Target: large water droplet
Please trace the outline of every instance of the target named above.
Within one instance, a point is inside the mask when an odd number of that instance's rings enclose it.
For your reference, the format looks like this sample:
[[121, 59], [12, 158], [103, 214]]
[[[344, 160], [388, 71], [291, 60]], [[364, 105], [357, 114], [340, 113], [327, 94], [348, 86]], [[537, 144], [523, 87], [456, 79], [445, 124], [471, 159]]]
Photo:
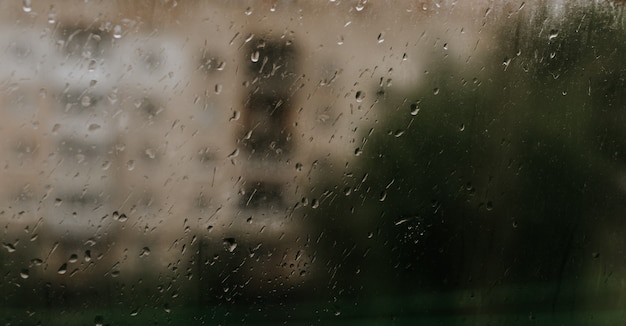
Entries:
[[237, 245], [236, 240], [233, 238], [225, 238], [223, 239], [224, 245], [226, 250], [232, 253], [236, 249]]
[[32, 11], [32, 7], [31, 0], [23, 0], [23, 6], [22, 8], [24, 12], [28, 12], [27, 13]]

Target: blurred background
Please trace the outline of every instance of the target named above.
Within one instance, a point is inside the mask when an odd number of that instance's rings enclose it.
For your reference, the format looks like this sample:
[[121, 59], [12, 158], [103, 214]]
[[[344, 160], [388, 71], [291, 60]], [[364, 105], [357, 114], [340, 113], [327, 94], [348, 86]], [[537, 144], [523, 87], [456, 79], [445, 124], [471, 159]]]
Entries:
[[222, 324], [356, 325], [617, 324], [626, 320], [626, 98], [626, 34], [622, 1], [405, 1], [225, 1], [56, 1], [26, 0], [0, 3], [0, 292], [0, 321], [7, 325]]

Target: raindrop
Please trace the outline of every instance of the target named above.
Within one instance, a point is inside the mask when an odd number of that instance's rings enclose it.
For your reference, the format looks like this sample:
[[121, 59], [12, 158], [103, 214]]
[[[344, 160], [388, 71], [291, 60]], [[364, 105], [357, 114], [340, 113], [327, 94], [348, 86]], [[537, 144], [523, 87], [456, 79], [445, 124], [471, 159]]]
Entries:
[[124, 214], [120, 214], [118, 220], [120, 222], [126, 222], [127, 220], [127, 216]]
[[301, 162], [300, 164], [299, 162], [295, 164], [295, 169], [298, 171], [302, 171], [303, 166]]
[[84, 258], [85, 262], [87, 262], [91, 261], [91, 252], [90, 250], [86, 250], [84, 254]]
[[229, 154], [227, 158], [231, 159], [237, 157], [239, 153], [239, 149], [235, 149], [231, 154]]
[[379, 198], [379, 201], [385, 201], [386, 197], [387, 197], [387, 193], [386, 191], [382, 191]]
[[91, 59], [88, 64], [88, 71], [91, 72], [95, 71], [96, 65], [97, 65], [97, 61], [93, 59]]
[[98, 315], [99, 316], [96, 316], [94, 321], [96, 326], [103, 326], [104, 322], [104, 318], [103, 317]]
[[246, 14], [244, 15], [250, 16], [252, 14], [253, 10], [251, 7], [247, 7], [244, 13]]
[[88, 107], [91, 103], [91, 98], [88, 96], [86, 95], [82, 97], [81, 101], [81, 105], [84, 107]]
[[237, 245], [237, 244], [234, 238], [224, 238], [223, 240], [224, 246], [226, 250], [232, 253], [236, 249]]
[[354, 152], [355, 157], [356, 156], [360, 156], [362, 153], [362, 149], [360, 148], [356, 148]]
[[131, 313], [130, 316], [134, 316], [133, 317], [138, 315], [139, 310], [138, 309], [134, 309]]
[[22, 269], [20, 272], [20, 276], [22, 279], [26, 279], [29, 278], [29, 270], [27, 269]]
[[114, 211], [112, 214], [112, 218], [117, 221], [119, 219], [119, 215], [120, 215], [118, 211]]
[[64, 201], [60, 198], [56, 198], [55, 201], [55, 207], [59, 207], [62, 203]]
[[214, 90], [216, 94], [220, 94], [222, 90], [222, 86], [221, 84], [217, 84], [216, 83], [215, 88]]
[[52, 12], [51, 11], [48, 15], [48, 23], [50, 24], [54, 24], [56, 21], [56, 13]]
[[10, 253], [15, 252], [16, 249], [14, 245], [12, 244], [7, 243], [3, 243], [3, 247]]
[[356, 5], [355, 9], [360, 12], [361, 11], [363, 10], [367, 2], [367, 0], [359, 0]]
[[440, 89], [438, 88], [434, 88], [433, 90], [433, 94], [436, 95], [438, 95], [440, 91]]
[[344, 39], [343, 35], [339, 35], [337, 40], [337, 44], [339, 45], [343, 45], [344, 43]]
[[465, 130], [465, 126], [466, 125], [462, 124], [459, 126], [459, 129], [460, 131], [464, 131]]
[[419, 105], [416, 103], [414, 103], [410, 105], [410, 113], [412, 116], [416, 116], [420, 110]]
[[65, 263], [61, 265], [58, 270], [57, 273], [61, 275], [65, 274], [67, 271], [67, 263]]
[[69, 259], [70, 264], [71, 263], [76, 263], [74, 262], [78, 261], [78, 256], [76, 254], [72, 254]]
[[355, 97], [357, 101], [358, 103], [359, 101], [359, 103], [363, 101], [365, 97], [365, 92], [361, 91], [357, 91], [355, 95]]
[[381, 34], [380, 32], [377, 38], [377, 41], [379, 44], [384, 42], [384, 33], [381, 32]]
[[559, 31], [555, 29], [552, 29], [549, 34], [548, 39], [551, 41], [557, 37], [558, 37]]
[[113, 37], [117, 39], [121, 38], [122, 30], [121, 26], [119, 25], [115, 25], [115, 27], [113, 29]]
[[101, 165], [103, 166], [101, 166], [103, 170], [107, 170], [111, 167], [111, 163], [110, 161], [106, 161]]
[[312, 202], [312, 203], [311, 207], [314, 208], [314, 209], [319, 207], [319, 201], [317, 199], [313, 199]]
[[126, 164], [128, 171], [130, 171], [134, 170], [135, 166], [135, 162], [132, 160], [128, 160]]
[[150, 148], [149, 148], [145, 150], [145, 154], [151, 159], [155, 159], [156, 155], [156, 153], [154, 149]]
[[259, 51], [254, 51], [251, 55], [251, 61], [255, 63], [259, 61], [259, 55], [260, 57]]
[[31, 2], [31, 0], [23, 0], [23, 6], [22, 8], [24, 12], [28, 12], [27, 13], [32, 11]]
[[405, 132], [405, 130], [399, 129], [400, 130], [396, 130], [394, 134], [394, 138], [395, 137], [397, 138], [402, 136]]
[[101, 126], [98, 124], [97, 124], [93, 123], [95, 124], [90, 124], [88, 128], [89, 131], [93, 131], [99, 129], [100, 129]]

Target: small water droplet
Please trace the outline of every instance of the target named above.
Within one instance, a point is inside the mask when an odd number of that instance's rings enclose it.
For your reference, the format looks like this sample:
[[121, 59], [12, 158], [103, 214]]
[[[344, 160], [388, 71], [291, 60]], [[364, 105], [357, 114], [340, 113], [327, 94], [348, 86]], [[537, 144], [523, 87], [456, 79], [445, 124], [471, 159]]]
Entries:
[[298, 163], [295, 164], [295, 169], [298, 171], [302, 171], [303, 165], [303, 164], [298, 162]]
[[111, 163], [110, 161], [106, 161], [104, 162], [103, 162], [102, 166], [101, 166], [103, 170], [107, 170], [111, 167]]
[[131, 312], [130, 316], [134, 316], [133, 317], [138, 315], [139, 311], [139, 309], [135, 309]]
[[548, 39], [551, 41], [557, 37], [558, 37], [559, 31], [555, 29], [553, 29], [549, 32]]
[[365, 96], [365, 92], [361, 91], [357, 91], [355, 95], [356, 101], [360, 103], [361, 102], [364, 100]]
[[387, 196], [387, 192], [386, 191], [382, 191], [379, 198], [379, 201], [383, 202], [383, 200], [384, 202]]
[[93, 131], [101, 128], [102, 127], [98, 124], [92, 123], [94, 124], [90, 124], [88, 128], [89, 131]]
[[214, 90], [216, 94], [220, 94], [222, 90], [222, 86], [221, 84], [217, 84], [216, 83], [215, 88]]
[[135, 164], [134, 160], [128, 160], [126, 164], [128, 171], [130, 171], [134, 170], [135, 166]]
[[125, 222], [127, 221], [127, 217], [126, 215], [122, 213], [122, 214], [119, 215], [118, 221], [121, 222]]
[[87, 107], [90, 106], [91, 102], [91, 98], [88, 96], [86, 95], [81, 98], [81, 104], [83, 107]]
[[147, 157], [151, 159], [155, 159], [156, 155], [156, 153], [154, 149], [150, 148], [149, 148], [145, 150], [145, 153]]
[[245, 11], [244, 10], [245, 15], [249, 16], [253, 13], [253, 9], [251, 7], [247, 7]]
[[465, 126], [466, 125], [462, 124], [459, 126], [459, 129], [460, 131], [464, 131], [465, 130]]
[[93, 59], [91, 59], [88, 64], [88, 71], [91, 72], [95, 71], [97, 63], [97, 61]]
[[104, 322], [104, 318], [103, 317], [98, 315], [99, 316], [96, 316], [94, 321], [96, 326], [103, 326]]
[[122, 34], [122, 29], [120, 25], [115, 25], [113, 29], [113, 37], [117, 39], [121, 38]]
[[90, 250], [86, 250], [84, 254], [84, 258], [85, 262], [87, 262], [91, 261], [91, 252]]
[[237, 244], [234, 238], [224, 238], [223, 240], [224, 246], [226, 250], [232, 253], [236, 249], [237, 245]]
[[260, 55], [259, 51], [254, 51], [251, 55], [251, 61], [255, 63], [259, 61], [259, 57]]
[[438, 88], [434, 88], [433, 90], [433, 94], [436, 95], [438, 95], [440, 91], [440, 89]]
[[360, 156], [362, 153], [362, 149], [360, 148], [356, 148], [354, 152], [355, 157], [356, 156]]
[[62, 275], [66, 273], [67, 271], [67, 263], [65, 263], [61, 265], [57, 271], [58, 274]]
[[74, 262], [78, 261], [78, 256], [76, 254], [72, 254], [69, 259], [69, 263], [76, 263]]
[[23, 0], [23, 6], [22, 8], [24, 12], [28, 12], [27, 13], [32, 11], [32, 7], [31, 0]]
[[314, 208], [314, 209], [319, 207], [319, 201], [317, 199], [313, 199], [312, 202], [311, 207]]
[[231, 159], [237, 157], [239, 153], [239, 149], [235, 149], [227, 158]]
[[20, 272], [20, 277], [23, 279], [28, 279], [29, 277], [29, 270], [27, 269], [22, 269]]
[[56, 13], [52, 12], [51, 11], [48, 15], [48, 23], [50, 24], [54, 24], [56, 21]]
[[382, 32], [380, 33], [379, 34], [377, 38], [377, 41], [379, 44], [384, 42], [384, 33]]
[[64, 201], [60, 198], [56, 198], [55, 201], [54, 205], [56, 206], [54, 207], [59, 207], [63, 202]]
[[337, 44], [339, 45], [343, 45], [344, 43], [344, 37], [343, 35], [339, 35], [337, 40]]

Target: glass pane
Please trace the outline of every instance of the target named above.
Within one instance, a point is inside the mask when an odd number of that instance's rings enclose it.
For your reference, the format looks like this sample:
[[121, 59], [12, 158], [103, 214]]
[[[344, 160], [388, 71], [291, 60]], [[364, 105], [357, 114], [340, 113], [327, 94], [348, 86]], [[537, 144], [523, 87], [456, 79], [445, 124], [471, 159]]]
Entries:
[[24, 1], [0, 2], [0, 154], [1, 290], [0, 322], [13, 325], [216, 324], [361, 324], [618, 324], [626, 318], [624, 307], [626, 180], [626, 62], [626, 36], [623, 1], [364, 1], [325, 0], [305, 1]]

